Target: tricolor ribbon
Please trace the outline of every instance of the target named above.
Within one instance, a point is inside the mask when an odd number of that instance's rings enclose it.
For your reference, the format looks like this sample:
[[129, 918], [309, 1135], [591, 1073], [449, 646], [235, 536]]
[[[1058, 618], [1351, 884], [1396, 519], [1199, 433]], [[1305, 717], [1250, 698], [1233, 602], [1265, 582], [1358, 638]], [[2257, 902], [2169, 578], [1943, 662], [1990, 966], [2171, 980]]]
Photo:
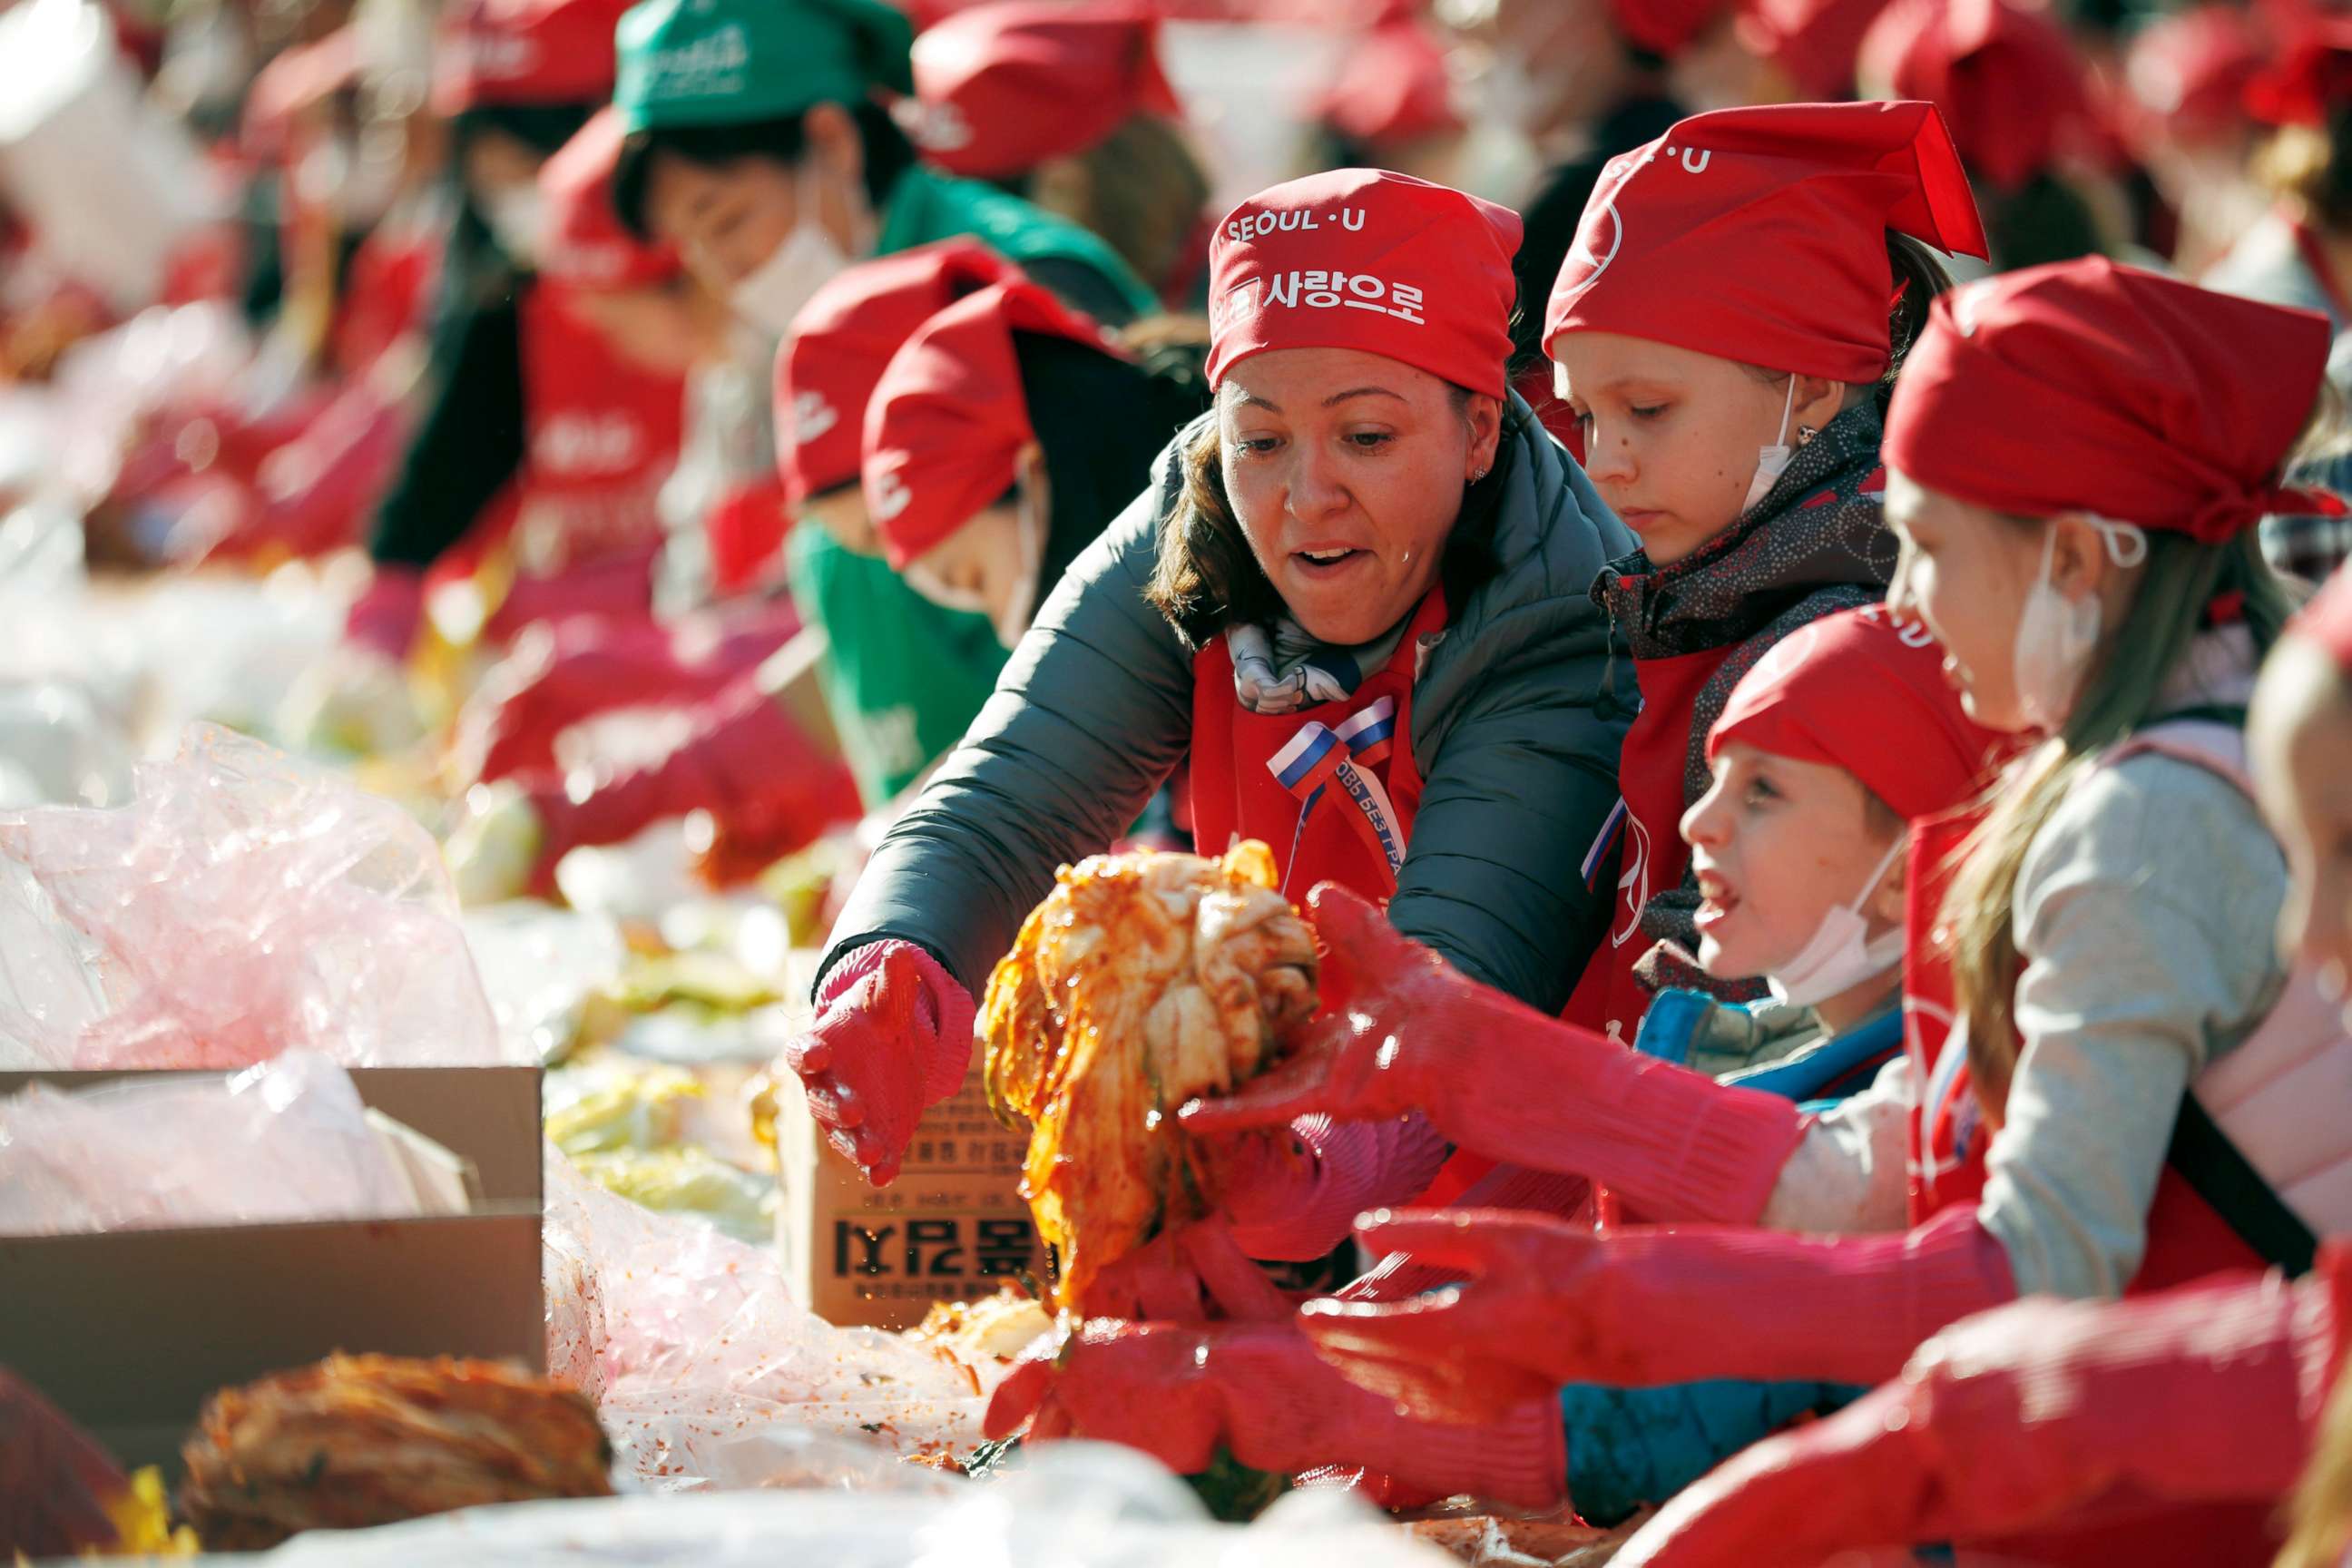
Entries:
[[1396, 729], [1396, 700], [1384, 696], [1349, 717], [1335, 730], [1318, 721], [1307, 722], [1267, 763], [1268, 769], [1284, 788], [1303, 803], [1288, 863], [1295, 865], [1307, 818], [1328, 785], [1336, 782], [1351, 808], [1348, 820], [1370, 848], [1384, 859], [1392, 884], [1405, 857], [1406, 837], [1392, 802], [1372, 767], [1392, 752]]

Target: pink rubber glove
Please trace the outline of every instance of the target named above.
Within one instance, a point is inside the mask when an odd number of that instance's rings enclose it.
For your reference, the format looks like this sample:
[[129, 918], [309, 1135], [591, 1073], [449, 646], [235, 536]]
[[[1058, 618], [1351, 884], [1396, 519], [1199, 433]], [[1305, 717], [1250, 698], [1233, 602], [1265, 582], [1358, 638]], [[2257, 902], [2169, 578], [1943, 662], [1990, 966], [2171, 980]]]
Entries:
[[1633, 1386], [1726, 1378], [1877, 1383], [1892, 1375], [1927, 1335], [1968, 1314], [2014, 1299], [2007, 1255], [1969, 1210], [1954, 1210], [1907, 1234], [1827, 1238], [1730, 1227], [1634, 1227], [1599, 1236], [1567, 1223], [1498, 1211], [1449, 1210], [1369, 1216], [1358, 1233], [1374, 1252], [1407, 1252], [1422, 1262], [1454, 1269], [1472, 1282], [1455, 1290], [1391, 1303], [1326, 1300], [1307, 1303], [1301, 1320], [1326, 1356], [1365, 1387], [1438, 1420], [1478, 1422], [1572, 1382]]
[[747, 678], [706, 707], [685, 740], [659, 761], [619, 773], [575, 792], [569, 782], [540, 777], [527, 792], [544, 829], [534, 887], [550, 887], [554, 865], [572, 847], [623, 842], [652, 823], [701, 810], [709, 812], [730, 841], [761, 847], [763, 865], [806, 845], [831, 825], [856, 820], [862, 805], [845, 763], [820, 752], [781, 706]]
[[1082, 1314], [1087, 1318], [1145, 1320], [1192, 1324], [1217, 1321], [1260, 1321], [1287, 1323], [1297, 1312], [1297, 1301], [1279, 1289], [1239, 1246], [1226, 1220], [1213, 1216], [1163, 1234], [1112, 1263], [1099, 1274], [1086, 1294]]
[[2013, 1535], [2047, 1527], [2116, 1491], [2177, 1502], [2275, 1501], [2292, 1489], [2308, 1458], [2352, 1321], [2352, 1251], [2324, 1252], [2315, 1274], [2291, 1286], [2275, 1276], [2233, 1276], [2117, 1304], [2029, 1300], [1967, 1320], [1929, 1339], [1895, 1380], [1831, 1418], [1749, 1447], [1680, 1495], [1615, 1560], [1649, 1568], [1745, 1568], [1763, 1563], [1817, 1563], [1848, 1549]]
[[613, 552], [549, 575], [517, 575], [490, 616], [482, 634], [486, 641], [503, 647], [530, 626], [583, 616], [644, 619], [651, 615], [653, 576], [659, 552], [657, 543]]
[[0, 1366], [0, 1552], [36, 1558], [68, 1557], [83, 1552], [104, 1552], [121, 1543], [106, 1507], [121, 1499], [129, 1487], [123, 1473], [100, 1445], [31, 1385]]
[[1301, 1261], [1323, 1258], [1349, 1237], [1356, 1215], [1369, 1210], [1411, 1204], [1425, 1191], [1449, 1156], [1446, 1142], [1426, 1118], [1415, 1115], [1373, 1122], [1339, 1122], [1318, 1114], [1299, 1117], [1279, 1134], [1249, 1134], [1218, 1140], [1213, 1147], [1221, 1205], [1241, 1251], [1254, 1258]]
[[405, 661], [420, 624], [425, 598], [425, 574], [416, 568], [381, 561], [374, 565], [372, 581], [347, 613], [345, 640], [379, 654], [394, 664]]
[[528, 628], [459, 717], [457, 743], [460, 766], [481, 783], [555, 765], [555, 740], [562, 731], [601, 712], [651, 703], [695, 704], [716, 696], [760, 663], [790, 636], [790, 619], [754, 626], [690, 644], [674, 629], [646, 619], [577, 619]]
[[1564, 1437], [1558, 1409], [1548, 1398], [1523, 1405], [1499, 1426], [1474, 1429], [1437, 1426], [1401, 1415], [1392, 1405], [1349, 1384], [1318, 1358], [1312, 1346], [1290, 1324], [1249, 1324], [1195, 1329], [1103, 1320], [1086, 1323], [1068, 1343], [1032, 1351], [1000, 1386], [991, 1402], [986, 1428], [991, 1438], [1009, 1436], [1025, 1422], [1031, 1441], [1075, 1437], [1120, 1443], [1148, 1452], [1181, 1474], [1205, 1470], [1221, 1447], [1252, 1468], [1287, 1475], [1329, 1463], [1370, 1468], [1437, 1497], [1466, 1492], [1530, 1510], [1555, 1507], [1565, 1498]]
[[408, 443], [410, 420], [402, 406], [362, 380], [345, 389], [299, 437], [272, 452], [258, 467], [256, 488], [262, 506], [251, 538], [224, 543], [227, 552], [248, 553], [275, 545], [299, 558], [316, 556], [356, 542], [365, 521], [390, 489]]
[[863, 945], [839, 960], [824, 978], [817, 996], [817, 1016], [810, 1030], [787, 1043], [779, 1060], [802, 1079], [813, 1116], [835, 1149], [860, 1166], [875, 1187], [887, 1186], [895, 1177], [923, 1110], [955, 1095], [970, 1068], [975, 1006], [972, 997], [929, 952], [911, 942], [886, 939]]
[[1454, 1142], [1502, 1163], [1587, 1176], [1623, 1192], [1649, 1217], [1751, 1224], [1761, 1213], [1783, 1165], [1802, 1137], [1802, 1118], [1790, 1100], [1761, 1091], [1726, 1087], [1552, 1018], [1460, 974], [1432, 952], [1396, 932], [1375, 905], [1328, 882], [1310, 893], [1308, 908], [1323, 948], [1323, 1013], [1308, 1026], [1287, 1059], [1228, 1099], [1184, 1108], [1184, 1125], [1198, 1134], [1277, 1124], [1313, 1110], [1347, 1121], [1373, 1121], [1419, 1108]]

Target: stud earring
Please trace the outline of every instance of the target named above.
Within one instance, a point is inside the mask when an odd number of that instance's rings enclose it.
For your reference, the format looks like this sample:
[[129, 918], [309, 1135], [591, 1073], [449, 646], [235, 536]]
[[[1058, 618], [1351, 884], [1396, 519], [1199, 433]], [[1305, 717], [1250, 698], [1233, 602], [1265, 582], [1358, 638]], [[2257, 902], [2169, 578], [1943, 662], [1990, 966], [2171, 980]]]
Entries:
[[1809, 445], [1820, 432], [1816, 428], [1809, 426], [1801, 426], [1798, 435], [1798, 446]]

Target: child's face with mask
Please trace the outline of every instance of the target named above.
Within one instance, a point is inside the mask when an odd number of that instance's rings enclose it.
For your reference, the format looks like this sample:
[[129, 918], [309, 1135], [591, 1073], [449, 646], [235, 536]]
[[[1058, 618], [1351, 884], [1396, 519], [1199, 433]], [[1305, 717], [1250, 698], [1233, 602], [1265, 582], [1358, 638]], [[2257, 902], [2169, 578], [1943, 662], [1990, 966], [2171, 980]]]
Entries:
[[[1775, 754], [1730, 740], [1717, 752], [1713, 784], [1683, 818], [1682, 835], [1693, 847], [1693, 869], [1705, 901], [1696, 919], [1701, 940], [1698, 958], [1708, 973], [1720, 979], [1788, 978], [1793, 1000], [1813, 1003], [1822, 985], [1836, 985], [1831, 996], [1892, 984], [1903, 921], [1902, 822], [1873, 801], [1854, 775], [1831, 764]], [[1836, 956], [1813, 946], [1825, 923], [1843, 910], [1860, 916], [1860, 923]]]
[[1017, 458], [1014, 494], [980, 511], [953, 533], [908, 564], [903, 575], [909, 586], [943, 607], [985, 616], [996, 628], [1000, 641], [1009, 647], [1019, 642], [1047, 587], [1039, 580], [1049, 523], [1046, 484], [1041, 451], [1033, 442]]
[[1553, 340], [1557, 387], [1583, 426], [1586, 471], [1621, 520], [1639, 537], [1651, 564], [1663, 567], [1683, 560], [1733, 524], [1769, 491], [1773, 474], [1759, 477], [1763, 447], [1784, 446], [1792, 453], [1805, 430], [1822, 428], [1843, 404], [1843, 384], [1807, 376], [1768, 376], [1731, 360], [1618, 333], [1572, 331]]

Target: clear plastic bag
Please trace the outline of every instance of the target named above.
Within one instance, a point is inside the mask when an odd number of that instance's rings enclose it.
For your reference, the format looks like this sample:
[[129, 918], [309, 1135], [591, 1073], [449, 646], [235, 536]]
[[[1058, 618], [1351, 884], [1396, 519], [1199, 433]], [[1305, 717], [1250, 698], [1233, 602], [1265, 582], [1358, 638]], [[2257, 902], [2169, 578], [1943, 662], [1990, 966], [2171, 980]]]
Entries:
[[0, 1068], [236, 1068], [305, 1048], [346, 1066], [449, 1066], [533, 1062], [534, 1056], [504, 1048], [457, 919], [456, 904], [434, 839], [399, 807], [248, 739], [201, 724], [191, 729], [175, 758], [134, 768], [131, 804], [110, 810], [47, 806], [0, 814], [0, 927], [33, 949], [0, 963]]
[[398, 1218], [420, 1212], [414, 1192], [373, 1128], [348, 1073], [315, 1054], [295, 1053], [232, 1077], [173, 1077], [126, 1079], [71, 1093], [39, 1084], [0, 1101], [0, 1236], [27, 1236], [341, 1218]]
[[[807, 1484], [810, 1474], [882, 1475], [894, 1457], [958, 1453], [979, 1444], [990, 1379], [940, 1352], [880, 1331], [834, 1328], [791, 1298], [772, 1248], [746, 1245], [693, 1219], [653, 1214], [590, 1184], [551, 1145], [546, 1168], [545, 1269], [551, 1374], [574, 1383], [597, 1400], [615, 1445], [644, 1483], [667, 1489]], [[823, 1433], [883, 1461], [881, 1469], [863, 1471], [830, 1447], [810, 1451], [789, 1433]]]
[[769, 1568], [777, 1563], [820, 1563], [831, 1568], [1444, 1568], [1457, 1560], [1414, 1540], [1341, 1492], [1302, 1492], [1284, 1499], [1248, 1527], [1213, 1523], [1181, 1483], [1139, 1453], [1080, 1444], [1056, 1444], [997, 1482], [876, 1496], [820, 1490], [707, 1497], [626, 1497], [476, 1510], [404, 1525], [301, 1537], [273, 1554], [271, 1562], [307, 1568], [358, 1568], [457, 1561], [488, 1568], [577, 1568], [583, 1563], [626, 1563], [637, 1568]]
[[563, 910], [535, 902], [513, 902], [467, 911], [463, 918], [464, 930], [509, 1053], [551, 1062], [561, 1059], [573, 1046], [589, 995], [617, 982], [629, 959], [618, 926], [608, 917]]

